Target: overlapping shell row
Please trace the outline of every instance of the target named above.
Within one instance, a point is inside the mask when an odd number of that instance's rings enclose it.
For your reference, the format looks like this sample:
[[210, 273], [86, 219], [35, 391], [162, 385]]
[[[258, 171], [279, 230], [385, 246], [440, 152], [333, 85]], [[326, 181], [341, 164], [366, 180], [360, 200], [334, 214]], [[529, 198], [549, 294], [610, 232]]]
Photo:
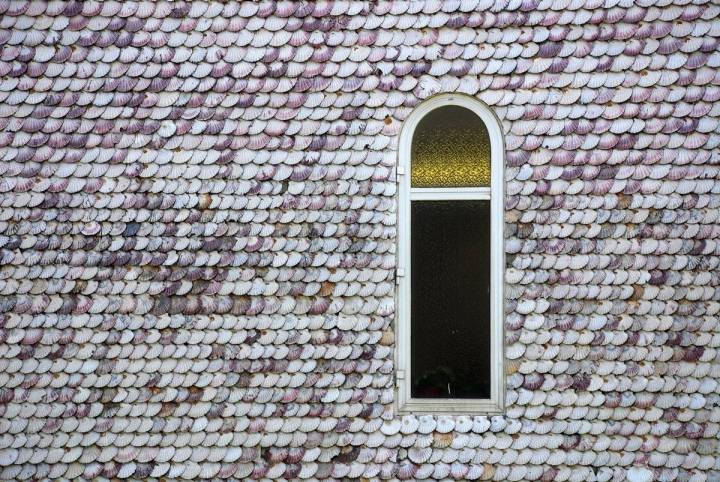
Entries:
[[[0, 479], [443, 479], [582, 481], [633, 480], [719, 480], [720, 383], [720, 134], [720, 4], [702, 0], [433, 0], [425, 2], [0, 2]], [[397, 139], [402, 122], [419, 102], [439, 92], [461, 92], [485, 101], [503, 122], [506, 146], [506, 414], [490, 417], [397, 415], [393, 406]]]

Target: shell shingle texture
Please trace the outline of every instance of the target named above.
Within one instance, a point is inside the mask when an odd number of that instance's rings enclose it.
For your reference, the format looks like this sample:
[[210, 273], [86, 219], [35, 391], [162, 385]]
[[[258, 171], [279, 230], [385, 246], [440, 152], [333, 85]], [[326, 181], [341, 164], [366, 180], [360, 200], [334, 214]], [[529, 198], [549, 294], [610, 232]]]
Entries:
[[[0, 479], [449, 479], [574, 481], [719, 480], [720, 378], [720, 150], [720, 5], [705, 0], [459, 0], [421, 2], [0, 2]], [[400, 416], [393, 409], [397, 139], [402, 122], [420, 101], [441, 92], [461, 92], [486, 102], [502, 121], [506, 146], [506, 414], [492, 417]]]

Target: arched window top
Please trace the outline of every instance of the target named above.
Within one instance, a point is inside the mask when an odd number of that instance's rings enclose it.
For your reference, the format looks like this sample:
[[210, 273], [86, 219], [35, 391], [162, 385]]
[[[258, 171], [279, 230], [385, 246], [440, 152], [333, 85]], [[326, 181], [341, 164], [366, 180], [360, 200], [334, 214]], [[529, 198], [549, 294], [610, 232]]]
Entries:
[[494, 113], [481, 101], [463, 94], [440, 94], [426, 100], [416, 107], [404, 122], [399, 141], [399, 159], [398, 172], [401, 176], [407, 173], [400, 187], [418, 192], [434, 190], [461, 192], [479, 190], [502, 189], [504, 162], [504, 146], [501, 125]]
[[413, 134], [411, 161], [411, 187], [418, 188], [459, 187], [489, 187], [491, 182], [491, 148], [488, 130], [481, 118], [470, 109], [457, 105], [444, 105], [431, 111], [420, 120]]

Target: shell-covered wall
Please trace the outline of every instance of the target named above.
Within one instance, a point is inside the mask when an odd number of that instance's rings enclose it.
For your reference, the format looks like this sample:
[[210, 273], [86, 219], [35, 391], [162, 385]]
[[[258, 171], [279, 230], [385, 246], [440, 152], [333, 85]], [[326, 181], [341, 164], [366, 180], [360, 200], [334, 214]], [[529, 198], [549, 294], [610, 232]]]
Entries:
[[[720, 6], [709, 1], [433, 0], [425, 2], [252, 3], [0, 2], [0, 478], [253, 478], [436, 478], [514, 480], [719, 480], [720, 376], [720, 188], [718, 119], [720, 115]], [[393, 412], [393, 387], [397, 140], [403, 120], [422, 100], [440, 92], [462, 92], [486, 102], [502, 121], [506, 145], [506, 298], [507, 411], [502, 417], [401, 417]]]

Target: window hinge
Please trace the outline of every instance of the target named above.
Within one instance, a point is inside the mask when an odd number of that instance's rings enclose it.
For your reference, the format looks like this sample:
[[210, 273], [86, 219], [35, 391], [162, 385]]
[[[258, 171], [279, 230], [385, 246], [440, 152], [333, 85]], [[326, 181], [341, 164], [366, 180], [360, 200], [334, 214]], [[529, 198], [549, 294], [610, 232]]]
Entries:
[[405, 174], [405, 170], [404, 166], [397, 166], [396, 171], [396, 182], [400, 182], [400, 178]]
[[404, 277], [405, 275], [405, 270], [402, 268], [397, 268], [395, 274], [395, 278], [396, 284], [399, 284], [400, 282], [400, 278]]
[[404, 370], [396, 370], [395, 375], [395, 386], [398, 387], [400, 386], [400, 381], [405, 379], [405, 374]]

